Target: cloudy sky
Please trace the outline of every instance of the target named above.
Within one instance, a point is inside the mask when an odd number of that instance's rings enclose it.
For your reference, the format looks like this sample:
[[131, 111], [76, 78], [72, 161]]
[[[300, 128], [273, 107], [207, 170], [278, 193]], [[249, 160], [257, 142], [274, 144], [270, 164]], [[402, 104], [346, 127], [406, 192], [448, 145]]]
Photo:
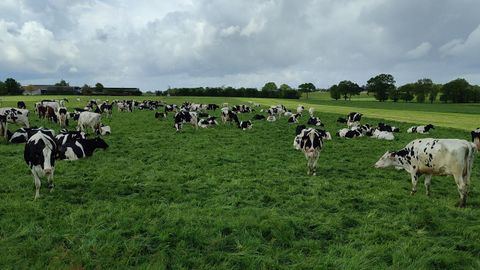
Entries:
[[202, 86], [238, 86], [261, 87], [267, 80], [296, 86], [304, 82], [312, 82], [318, 87], [327, 87], [346, 79], [362, 84], [379, 73], [393, 74], [398, 85], [427, 77], [440, 84], [462, 76], [475, 85], [480, 83], [480, 1], [474, 0], [295, 0], [166, 0], [159, 1], [140, 0], [0, 0], [0, 80], [13, 76], [23, 84], [57, 82], [62, 78], [76, 85], [102, 83], [106, 86], [140, 87], [143, 91], [179, 87]]

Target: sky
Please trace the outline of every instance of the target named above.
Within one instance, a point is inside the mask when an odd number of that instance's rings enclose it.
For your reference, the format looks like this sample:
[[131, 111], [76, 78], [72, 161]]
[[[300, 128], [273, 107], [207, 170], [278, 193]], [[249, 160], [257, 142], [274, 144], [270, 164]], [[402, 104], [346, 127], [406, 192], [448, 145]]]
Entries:
[[143, 91], [164, 90], [170, 87], [224, 86], [261, 88], [266, 82], [273, 81], [278, 85], [285, 83], [293, 87], [305, 82], [312, 82], [319, 88], [327, 88], [343, 80], [350, 80], [364, 86], [368, 79], [382, 73], [392, 74], [399, 85], [430, 77], [435, 83], [445, 83], [457, 78], [464, 78], [473, 84], [480, 84], [480, 1], [476, 0], [260, 0], [135, 0], [1, 0], [0, 5], [0, 81], [11, 76], [23, 84], [52, 84], [63, 79], [73, 85], [101, 83], [107, 87], [138, 87]]

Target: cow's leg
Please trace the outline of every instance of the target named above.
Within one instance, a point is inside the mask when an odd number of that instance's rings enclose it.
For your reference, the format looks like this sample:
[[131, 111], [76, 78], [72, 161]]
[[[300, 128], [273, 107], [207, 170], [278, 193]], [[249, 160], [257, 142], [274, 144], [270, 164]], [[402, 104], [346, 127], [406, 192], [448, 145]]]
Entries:
[[48, 187], [50, 188], [50, 192], [53, 192], [54, 188], [53, 176], [54, 174], [54, 168], [52, 168], [52, 170], [51, 174], [49, 174], [47, 179], [48, 181]]
[[430, 194], [431, 181], [432, 175], [425, 175], [425, 180], [424, 184], [426, 189], [426, 195], [429, 196]]
[[455, 180], [460, 197], [460, 199], [458, 203], [458, 207], [465, 207], [467, 196], [467, 186], [465, 182], [463, 176], [462, 178], [462, 173], [458, 173], [453, 175]]
[[417, 176], [416, 172], [412, 172], [414, 173], [411, 173], [411, 177], [412, 185], [411, 195], [414, 195], [417, 191], [418, 175]]
[[316, 176], [316, 170], [319, 156], [320, 155], [316, 154], [313, 159], [312, 162], [312, 175], [315, 176]]
[[41, 182], [39, 177], [37, 173], [36, 172], [32, 170], [32, 172], [34, 179], [35, 188], [36, 188], [34, 200], [36, 200], [39, 196], [40, 198], [39, 191], [41, 186]]

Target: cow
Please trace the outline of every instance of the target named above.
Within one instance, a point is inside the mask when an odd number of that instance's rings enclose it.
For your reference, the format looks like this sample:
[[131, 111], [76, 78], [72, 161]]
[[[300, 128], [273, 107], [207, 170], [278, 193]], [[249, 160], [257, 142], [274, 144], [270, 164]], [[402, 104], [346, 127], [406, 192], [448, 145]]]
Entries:
[[407, 131], [407, 133], [413, 133], [428, 134], [430, 130], [431, 129], [435, 129], [433, 125], [431, 124], [427, 124], [429, 125], [421, 126], [414, 126], [410, 127]]
[[39, 128], [33, 127], [35, 128], [21, 128], [17, 130], [13, 133], [9, 132], [8, 137], [8, 141], [11, 143], [17, 144], [22, 143], [26, 143], [30, 137], [28, 137], [38, 132], [41, 132], [51, 137], [55, 137], [55, 132], [54, 130], [41, 127]]
[[266, 120], [269, 122], [275, 122], [276, 121], [276, 117], [273, 115], [269, 115]]
[[18, 101], [17, 104], [17, 108], [22, 109], [26, 109], [26, 105], [24, 101]]
[[38, 115], [40, 119], [45, 118], [46, 118], [47, 111], [47, 107], [42, 105], [39, 105], [36, 109]]
[[257, 114], [253, 116], [252, 119], [253, 120], [261, 120], [267, 118], [263, 115], [261, 115]]
[[394, 136], [392, 132], [384, 131], [382, 131], [378, 129], [374, 129], [370, 131], [366, 134], [372, 138], [387, 140], [394, 140], [395, 137]]
[[296, 108], [297, 114], [302, 114], [304, 110], [305, 109], [303, 105], [301, 105], [297, 106], [297, 110]]
[[216, 118], [217, 117], [211, 116], [205, 119], [200, 119], [198, 123], [199, 126], [203, 128], [208, 128], [206, 127], [218, 125], [218, 121], [217, 123]]
[[59, 102], [52, 100], [42, 100], [40, 104], [38, 104], [46, 107], [50, 107], [53, 108], [55, 112], [57, 111], [60, 106]]
[[7, 107], [5, 108], [0, 108], [0, 115], [4, 115], [6, 116], [6, 120], [9, 124], [10, 123], [18, 124], [24, 127], [29, 127], [29, 120], [28, 118], [29, 110], [25, 109], [12, 108]]
[[172, 104], [170, 105], [166, 105], [164, 108], [164, 112], [166, 113], [170, 112], [177, 111], [178, 107], [176, 104]]
[[347, 119], [342, 117], [340, 117], [335, 121], [338, 123], [345, 123], [343, 124], [347, 123]]
[[227, 107], [225, 107], [220, 110], [222, 111], [221, 114], [222, 121], [225, 125], [226, 122], [235, 122], [237, 125], [239, 122], [239, 121], [238, 117], [236, 113], [228, 109], [230, 108]]
[[308, 119], [307, 123], [308, 125], [321, 126], [323, 127], [325, 125], [321, 122], [320, 118], [316, 117], [312, 117], [312, 116]]
[[97, 135], [103, 135], [101, 136], [109, 135], [111, 134], [111, 130], [110, 126], [106, 126], [103, 124], [101, 124], [99, 130], [97, 130]]
[[379, 122], [378, 124], [378, 128], [380, 131], [393, 132], [400, 132], [400, 129], [397, 127], [392, 126], [384, 123], [383, 122]]
[[293, 144], [294, 148], [298, 150], [302, 150], [307, 160], [307, 175], [316, 175], [316, 171], [317, 163], [319, 156], [321, 150], [322, 150], [324, 142], [323, 140], [328, 137], [327, 132], [317, 129], [311, 128], [301, 129], [295, 138]]
[[64, 107], [60, 107], [58, 110], [57, 114], [57, 118], [61, 128], [64, 128], [68, 126], [69, 124], [69, 115], [67, 110], [68, 109]]
[[313, 117], [315, 110], [315, 108], [311, 107], [310, 107], [308, 111], [309, 111], [309, 115], [312, 117]]
[[361, 113], [353, 112], [352, 112], [347, 115], [347, 126], [350, 127], [357, 126], [361, 123], [360, 122], [362, 115]]
[[107, 117], [107, 118], [111, 118], [113, 110], [113, 103], [111, 104], [106, 103], [108, 102], [104, 102], [99, 106], [100, 113], [106, 113]]
[[98, 137], [92, 139], [79, 139], [68, 141], [63, 145], [59, 148], [57, 158], [63, 160], [67, 160], [71, 161], [80, 159], [86, 157], [92, 156], [94, 151], [98, 148], [99, 149], [108, 149], [108, 144], [102, 139]]
[[75, 141], [79, 139], [86, 139], [86, 136], [84, 132], [78, 131], [69, 131], [66, 129], [62, 129], [59, 134], [55, 136], [55, 141], [57, 145], [58, 149], [59, 148], [63, 145], [64, 145], [68, 142]]
[[472, 140], [472, 141], [476, 146], [478, 151], [479, 150], [480, 152], [480, 128], [477, 128], [477, 129], [471, 132]]
[[58, 149], [53, 137], [39, 131], [37, 131], [29, 138], [25, 146], [24, 153], [24, 160], [31, 170], [34, 180], [36, 190], [34, 199], [36, 200], [40, 195], [39, 192], [41, 185], [41, 178], [46, 176], [49, 184], [50, 192], [52, 192], [54, 187], [53, 178], [55, 167], [55, 154]]
[[351, 138], [362, 137], [363, 135], [361, 130], [359, 129], [354, 129], [342, 128], [344, 129], [340, 129], [336, 134], [337, 137], [346, 138]]
[[179, 132], [182, 128], [183, 123], [190, 123], [196, 128], [198, 128], [198, 117], [196, 112], [180, 111], [176, 113], [174, 119], [175, 123], [174, 126], [177, 132]]
[[57, 114], [54, 108], [50, 107], [51, 106], [46, 106], [46, 118], [50, 121], [56, 123], [58, 122], [58, 119]]
[[301, 115], [298, 113], [296, 114], [295, 114], [289, 117], [287, 121], [287, 122], [292, 124], [294, 123], [298, 123], [298, 119]]
[[96, 113], [92, 112], [85, 111], [78, 114], [74, 117], [74, 119], [78, 119], [77, 127], [77, 131], [80, 131], [85, 132], [88, 126], [92, 129], [94, 133], [97, 133], [100, 127], [101, 119], [101, 114]]
[[159, 119], [163, 118], [167, 118], [167, 113], [155, 112], [155, 118]]
[[249, 120], [245, 121], [240, 121], [238, 124], [238, 128], [243, 129], [241, 130], [251, 129], [253, 125], [251, 121]]
[[377, 168], [384, 168], [392, 166], [398, 169], [403, 169], [411, 174], [412, 185], [411, 196], [417, 192], [417, 184], [419, 176], [425, 175], [425, 182], [426, 194], [430, 196], [430, 191], [431, 179], [433, 175], [452, 175], [456, 182], [458, 191], [460, 195], [459, 207], [465, 207], [472, 169], [477, 150], [474, 144], [465, 140], [453, 139], [441, 139], [426, 138], [415, 140], [406, 145], [402, 150], [392, 152], [388, 151], [373, 165]]
[[213, 110], [216, 111], [214, 110], [219, 109], [219, 106], [215, 104], [208, 104], [207, 106], [207, 110]]

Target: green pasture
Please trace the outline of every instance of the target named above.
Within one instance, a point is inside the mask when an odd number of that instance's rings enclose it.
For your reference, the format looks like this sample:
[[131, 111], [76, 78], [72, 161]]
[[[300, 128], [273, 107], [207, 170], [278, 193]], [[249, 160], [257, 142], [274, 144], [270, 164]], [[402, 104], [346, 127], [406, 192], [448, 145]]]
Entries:
[[[317, 177], [309, 177], [306, 173], [306, 161], [302, 153], [292, 148], [295, 127], [282, 118], [273, 123], [254, 121], [253, 129], [244, 131], [227, 124], [212, 128], [195, 130], [187, 124], [181, 133], [175, 133], [172, 113], [164, 120], [154, 119], [154, 111], [114, 112], [113, 117], [102, 121], [112, 127], [112, 135], [103, 137], [110, 146], [106, 151], [97, 151], [92, 157], [74, 162], [57, 161], [55, 173], [55, 190], [51, 193], [43, 186], [39, 200], [33, 202], [34, 192], [33, 178], [23, 159], [23, 146], [0, 141], [0, 199], [0, 269], [337, 269], [480, 269], [480, 161], [478, 156], [473, 170], [471, 191], [465, 210], [454, 207], [459, 197], [452, 177], [432, 177], [432, 196], [427, 197], [421, 183], [415, 196], [409, 196], [411, 187], [409, 175], [404, 171], [374, 169], [373, 165], [385, 151], [400, 149], [413, 139], [425, 137], [470, 139], [469, 130], [479, 125], [478, 115], [467, 112], [439, 112], [442, 104], [434, 104], [432, 111], [404, 108], [365, 108], [354, 104], [338, 106], [324, 103], [320, 100], [299, 100], [187, 97], [134, 97], [138, 100], [153, 98], [179, 104], [186, 100], [207, 103], [243, 104], [250, 101], [263, 105], [282, 104], [293, 110], [300, 103], [307, 107], [312, 106], [332, 134], [344, 126], [335, 121], [352, 110], [364, 113], [363, 122], [375, 124], [382, 120], [402, 129], [394, 141], [383, 141], [367, 138], [350, 140], [335, 138], [326, 142], [318, 163]], [[412, 125], [428, 122], [438, 126], [430, 135], [406, 134], [406, 129]], [[2, 97], [1, 106], [12, 106], [20, 99], [25, 101], [31, 110], [34, 102], [45, 97]], [[68, 108], [83, 107], [89, 97], [69, 97]], [[58, 131], [59, 127], [38, 118], [31, 112], [31, 125], [50, 127]], [[241, 120], [251, 119], [253, 113], [240, 115]], [[119, 97], [94, 97], [112, 100]], [[306, 123], [306, 113], [300, 121]]]

